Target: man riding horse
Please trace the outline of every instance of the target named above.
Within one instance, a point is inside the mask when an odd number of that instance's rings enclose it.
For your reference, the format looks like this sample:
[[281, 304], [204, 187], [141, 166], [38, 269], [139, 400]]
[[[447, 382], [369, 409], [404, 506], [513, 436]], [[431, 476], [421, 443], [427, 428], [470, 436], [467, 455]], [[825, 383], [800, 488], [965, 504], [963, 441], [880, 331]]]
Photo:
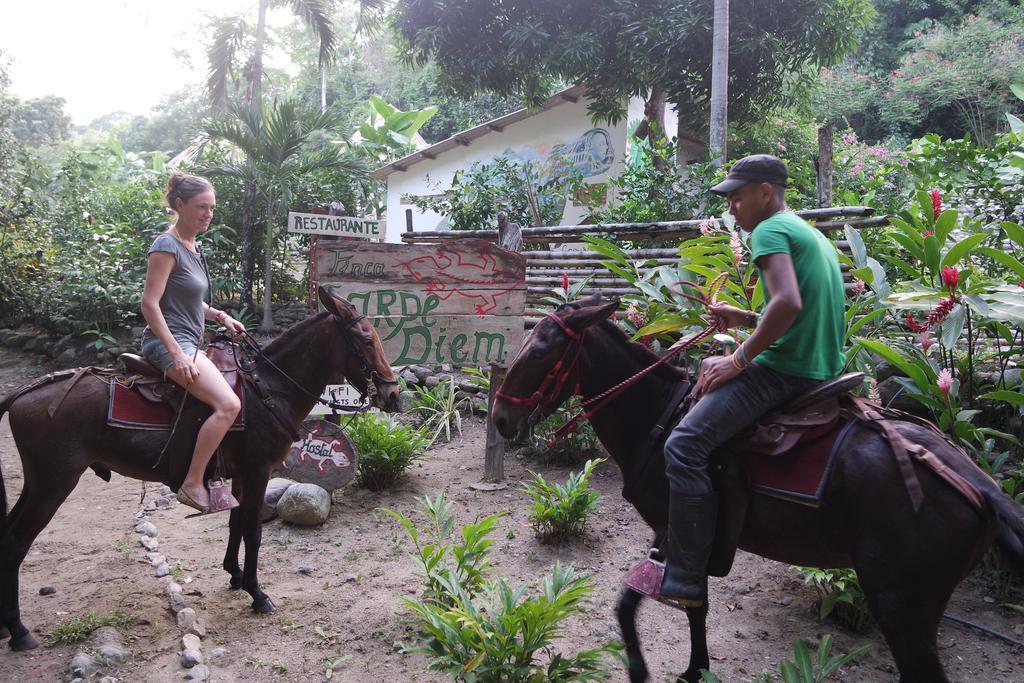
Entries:
[[707, 567], [714, 540], [718, 503], [708, 471], [712, 453], [771, 409], [840, 373], [844, 363], [844, 289], [835, 246], [825, 235], [787, 209], [784, 196], [788, 173], [785, 163], [771, 155], [751, 155], [734, 163], [725, 180], [710, 190], [729, 199], [729, 209], [739, 226], [750, 231], [751, 256], [758, 270], [767, 303], [761, 314], [722, 304], [712, 305], [712, 315], [728, 327], [751, 326], [755, 331], [730, 355], [705, 359], [695, 390], [699, 400], [680, 420], [665, 443], [666, 470], [670, 483], [669, 524], [663, 551], [667, 561], [661, 589], [662, 599], [684, 607], [698, 607], [707, 600]]

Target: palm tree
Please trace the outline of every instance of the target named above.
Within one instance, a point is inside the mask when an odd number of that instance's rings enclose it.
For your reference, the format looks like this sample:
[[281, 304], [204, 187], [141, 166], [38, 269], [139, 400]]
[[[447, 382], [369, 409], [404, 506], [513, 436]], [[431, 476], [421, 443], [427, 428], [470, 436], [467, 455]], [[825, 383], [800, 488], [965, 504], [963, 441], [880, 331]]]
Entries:
[[726, 140], [728, 96], [729, 16], [729, 0], [714, 0], [712, 60], [712, 76], [710, 110], [710, 129], [709, 144], [713, 162], [720, 167], [724, 163], [726, 156]]
[[[259, 0], [253, 49], [241, 72], [246, 82], [245, 101], [254, 106], [258, 117], [262, 100], [263, 57], [266, 33], [266, 15], [269, 8], [285, 6], [308, 25], [316, 37], [319, 45], [319, 61], [321, 68], [334, 52], [337, 40], [329, 14], [333, 0]], [[251, 29], [247, 14], [220, 18], [215, 24], [212, 44], [208, 50], [209, 73], [207, 83], [213, 106], [222, 106], [227, 100], [229, 80], [233, 80], [239, 65], [237, 57], [250, 35]], [[251, 306], [256, 254], [255, 223], [256, 189], [250, 182], [246, 182], [243, 191], [241, 296], [243, 303]]]
[[231, 176], [252, 184], [265, 207], [263, 308], [260, 332], [270, 332], [273, 326], [271, 308], [272, 282], [272, 259], [281, 218], [286, 215], [291, 197], [291, 186], [304, 174], [323, 169], [334, 169], [345, 173], [355, 180], [364, 179], [368, 172], [367, 165], [353, 153], [344, 151], [336, 144], [315, 146], [312, 139], [323, 133], [335, 133], [339, 123], [338, 115], [332, 111], [307, 114], [301, 113], [294, 101], [286, 101], [274, 107], [232, 103], [228, 105], [228, 116], [208, 123], [193, 152], [198, 155], [205, 145], [218, 141], [229, 143], [237, 150], [239, 160], [204, 169], [205, 174]]

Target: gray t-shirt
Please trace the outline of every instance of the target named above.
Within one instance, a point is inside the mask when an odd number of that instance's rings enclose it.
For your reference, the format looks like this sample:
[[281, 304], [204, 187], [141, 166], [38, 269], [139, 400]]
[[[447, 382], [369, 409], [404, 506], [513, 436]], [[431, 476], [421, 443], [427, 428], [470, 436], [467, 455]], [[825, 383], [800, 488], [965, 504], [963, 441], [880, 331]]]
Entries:
[[[174, 255], [176, 264], [169, 275], [165, 290], [159, 302], [159, 307], [172, 334], [178, 342], [187, 341], [199, 347], [204, 327], [204, 314], [203, 303], [209, 287], [209, 281], [200, 255], [191, 251], [172, 235], [166, 232], [159, 235], [150, 246], [148, 253], [165, 252]], [[147, 325], [142, 339], [155, 335]]]

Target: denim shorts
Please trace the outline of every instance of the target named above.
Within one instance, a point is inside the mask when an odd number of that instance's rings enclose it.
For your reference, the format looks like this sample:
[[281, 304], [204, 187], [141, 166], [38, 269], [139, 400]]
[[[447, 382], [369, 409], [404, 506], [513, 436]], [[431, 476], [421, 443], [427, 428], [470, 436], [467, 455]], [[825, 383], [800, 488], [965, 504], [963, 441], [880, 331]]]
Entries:
[[[143, 341], [141, 347], [141, 352], [144, 358], [162, 372], [166, 374], [167, 369], [173, 365], [173, 358], [171, 354], [156, 336], [147, 336]], [[197, 347], [195, 343], [191, 341], [177, 339], [179, 345], [187, 357], [194, 358], [197, 352]]]

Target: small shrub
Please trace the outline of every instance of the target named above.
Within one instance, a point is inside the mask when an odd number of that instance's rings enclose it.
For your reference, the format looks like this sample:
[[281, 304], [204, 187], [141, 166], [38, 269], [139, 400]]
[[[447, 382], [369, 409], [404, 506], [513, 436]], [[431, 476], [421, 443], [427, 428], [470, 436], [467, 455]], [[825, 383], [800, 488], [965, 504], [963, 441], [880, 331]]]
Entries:
[[138, 616], [120, 610], [116, 610], [104, 615], [98, 615], [89, 611], [81, 616], [72, 617], [60, 623], [49, 635], [51, 644], [72, 643], [84, 640], [95, 630], [104, 626], [113, 626], [120, 629], [124, 629], [136, 623]]
[[461, 439], [461, 410], [469, 406], [468, 399], [456, 399], [456, 387], [453, 377], [448, 377], [433, 388], [415, 386], [410, 410], [417, 414], [423, 419], [422, 428], [429, 436], [431, 446], [444, 432], [446, 442], [451, 440], [451, 429], [453, 424]]
[[[831, 655], [832, 635], [825, 635], [819, 643], [817, 651], [813, 656], [804, 640], [798, 641], [794, 647], [794, 660], [782, 660], [779, 669], [783, 683], [821, 683], [827, 680], [843, 666], [859, 658], [871, 649], [871, 645], [863, 645], [844, 655]], [[764, 670], [754, 679], [758, 683], [777, 680], [773, 672]], [[707, 670], [700, 670], [703, 683], [719, 683], [717, 676]]]
[[529, 512], [535, 534], [542, 543], [560, 542], [583, 533], [589, 514], [596, 508], [600, 495], [588, 488], [589, 479], [596, 465], [600, 464], [605, 459], [587, 460], [582, 471], [571, 473], [565, 484], [553, 484], [545, 480], [543, 476], [535, 472], [531, 472], [532, 481], [523, 486], [523, 490], [530, 495], [533, 500]]
[[810, 567], [794, 567], [803, 577], [806, 584], [813, 585], [819, 596], [819, 618], [824, 619], [831, 614], [838, 623], [854, 632], [864, 632], [872, 625], [873, 619], [868, 608], [865, 595], [854, 569], [822, 569]]
[[572, 397], [553, 414], [536, 425], [533, 431], [534, 443], [527, 446], [527, 453], [538, 456], [542, 462], [559, 465], [576, 466], [593, 454], [598, 447], [598, 439], [589, 421], [582, 421], [575, 432], [568, 434], [552, 446], [548, 444], [559, 428], [566, 424], [580, 409], [578, 397]]
[[369, 413], [363, 413], [346, 424], [346, 432], [352, 441], [358, 453], [358, 484], [374, 491], [389, 487], [413, 462], [421, 457], [427, 442], [420, 431], [398, 423], [386, 416]]
[[590, 578], [556, 562], [550, 575], [544, 578], [539, 594], [527, 596], [527, 586], [513, 588], [503, 579], [486, 579], [485, 572], [490, 567], [486, 557], [491, 541], [489, 536], [502, 512], [455, 531], [455, 518], [441, 493], [436, 499], [420, 499], [427, 511], [428, 529], [420, 531], [410, 519], [394, 511], [386, 511], [401, 522], [417, 547], [417, 561], [426, 585], [422, 599], [402, 599], [414, 616], [414, 625], [425, 639], [422, 645], [402, 645], [402, 651], [426, 654], [431, 659], [427, 669], [447, 672], [453, 680], [507, 683], [589, 681], [607, 680], [610, 676], [605, 659], [622, 647], [614, 642], [567, 656], [553, 650], [552, 641], [561, 635], [566, 619], [580, 613], [582, 602], [593, 589]]

